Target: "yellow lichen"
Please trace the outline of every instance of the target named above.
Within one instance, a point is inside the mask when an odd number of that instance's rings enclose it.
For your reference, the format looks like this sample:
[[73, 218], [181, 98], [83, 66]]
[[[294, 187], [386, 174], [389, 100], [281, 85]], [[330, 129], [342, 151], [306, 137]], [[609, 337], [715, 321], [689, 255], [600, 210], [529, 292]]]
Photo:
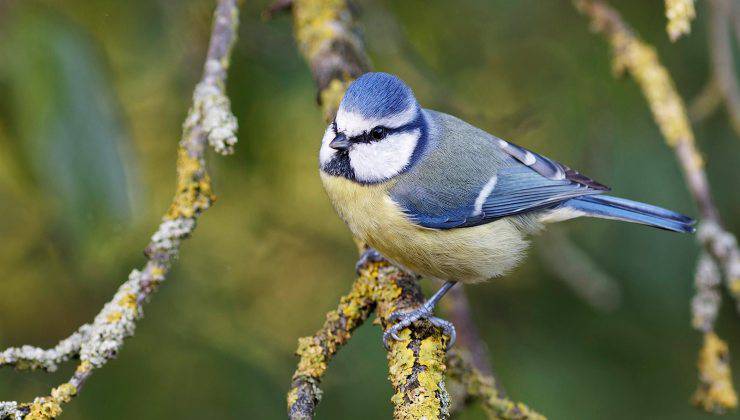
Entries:
[[292, 407], [298, 400], [299, 396], [299, 389], [297, 388], [292, 388], [289, 392], [287, 396], [287, 400], [288, 408]]
[[137, 297], [135, 293], [127, 293], [120, 299], [118, 303], [121, 307], [133, 310], [135, 311], [137, 308]]
[[728, 286], [729, 290], [732, 294], [736, 296], [740, 296], [740, 278], [733, 278], [728, 280]]
[[166, 270], [163, 266], [153, 265], [150, 271], [151, 276], [156, 280], [160, 280], [163, 279], [165, 274], [166, 274]]
[[665, 0], [665, 15], [668, 20], [666, 29], [672, 42], [675, 41], [683, 35], [688, 35], [691, 31], [691, 22], [696, 16], [694, 0]]
[[325, 356], [322, 347], [315, 342], [314, 337], [303, 337], [299, 339], [298, 348], [296, 352], [300, 359], [296, 372], [294, 374], [294, 378], [300, 376], [306, 376], [320, 378], [327, 368]]
[[173, 220], [181, 217], [186, 218], [192, 218], [195, 214], [208, 208], [215, 199], [211, 186], [210, 178], [203, 168], [203, 164], [199, 159], [192, 157], [186, 149], [181, 147], [178, 152], [178, 161], [177, 165], [178, 171], [177, 192], [165, 217], [166, 219]]
[[335, 114], [343, 97], [345, 92], [351, 82], [348, 78], [344, 80], [333, 79], [326, 88], [319, 93], [320, 100], [325, 120], [331, 120], [333, 115]]
[[30, 404], [29, 408], [29, 412], [25, 419], [30, 420], [48, 420], [57, 418], [62, 413], [62, 409], [59, 403], [53, 399], [43, 398]]
[[83, 374], [91, 370], [93, 367], [92, 363], [86, 360], [84, 360], [77, 366], [76, 370], [76, 374]]
[[392, 342], [387, 356], [388, 360], [389, 380], [394, 388], [398, 388], [407, 381], [408, 378], [412, 373], [415, 362], [415, 356], [413, 350], [407, 347], [411, 334], [410, 330], [407, 327], [398, 334], [401, 340]]
[[341, 30], [341, 26], [333, 23], [342, 20], [343, 16], [349, 13], [345, 0], [295, 0], [293, 3], [293, 9], [295, 36], [303, 53], [309, 60], [317, 54], [330, 42], [337, 37], [337, 30]]
[[445, 360], [445, 345], [441, 337], [435, 336], [430, 336], [421, 342], [418, 359], [418, 363], [426, 368], [418, 374], [418, 379], [422, 387], [430, 391], [435, 391], [439, 389], [439, 384], [444, 378], [444, 374], [446, 367], [443, 361]]
[[52, 390], [51, 395], [53, 399], [57, 401], [62, 403], [66, 403], [70, 401], [77, 393], [77, 388], [73, 385], [69, 383], [65, 383]]
[[692, 398], [693, 403], [708, 412], [717, 413], [722, 413], [730, 409], [737, 408], [738, 398], [733, 386], [730, 365], [728, 345], [713, 332], [704, 334], [704, 343], [699, 355], [698, 366], [700, 384]]
[[120, 320], [123, 314], [119, 311], [116, 311], [109, 313], [106, 318], [107, 323], [114, 323]]

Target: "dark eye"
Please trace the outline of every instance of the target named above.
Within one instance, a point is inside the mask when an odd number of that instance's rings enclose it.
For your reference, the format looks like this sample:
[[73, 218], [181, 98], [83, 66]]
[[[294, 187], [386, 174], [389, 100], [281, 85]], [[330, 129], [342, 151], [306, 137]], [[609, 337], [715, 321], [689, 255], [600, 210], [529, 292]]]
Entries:
[[384, 138], [386, 135], [386, 129], [383, 127], [380, 126], [373, 128], [370, 133], [371, 137], [376, 140], [380, 140]]

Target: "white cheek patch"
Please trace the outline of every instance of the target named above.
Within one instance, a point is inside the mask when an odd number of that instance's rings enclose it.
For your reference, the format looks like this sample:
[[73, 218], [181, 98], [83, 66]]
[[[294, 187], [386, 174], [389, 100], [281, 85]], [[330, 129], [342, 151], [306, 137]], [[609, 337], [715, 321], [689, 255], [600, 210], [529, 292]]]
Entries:
[[343, 133], [348, 137], [356, 136], [368, 131], [377, 126], [381, 126], [391, 128], [398, 128], [413, 121], [417, 116], [419, 112], [417, 106], [411, 106], [402, 112], [391, 116], [380, 118], [367, 118], [358, 113], [350, 112], [340, 108], [336, 117], [336, 122], [338, 130]]
[[321, 167], [330, 162], [336, 153], [336, 150], [332, 149], [329, 145], [334, 138], [335, 137], [332, 125], [330, 123], [325, 132], [322, 142], [319, 155]]
[[349, 152], [350, 164], [355, 173], [356, 179], [362, 182], [379, 182], [390, 178], [400, 173], [409, 163], [421, 135], [419, 128], [412, 131], [390, 135], [382, 140], [368, 143], [359, 143], [352, 146]]

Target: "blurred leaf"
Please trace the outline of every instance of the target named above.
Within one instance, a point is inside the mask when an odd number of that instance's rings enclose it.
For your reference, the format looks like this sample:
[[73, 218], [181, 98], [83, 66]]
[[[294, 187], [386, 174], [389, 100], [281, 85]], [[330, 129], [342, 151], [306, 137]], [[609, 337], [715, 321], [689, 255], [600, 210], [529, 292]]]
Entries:
[[57, 206], [65, 226], [78, 239], [109, 222], [126, 220], [131, 214], [125, 167], [130, 157], [123, 152], [129, 141], [121, 121], [119, 104], [106, 74], [105, 63], [90, 39], [72, 24], [48, 13], [30, 13], [18, 10], [16, 19], [7, 19], [14, 24], [7, 29], [7, 40], [0, 48], [7, 83], [16, 114], [12, 120], [17, 125], [10, 128], [17, 136], [15, 145], [30, 170], [34, 181]]

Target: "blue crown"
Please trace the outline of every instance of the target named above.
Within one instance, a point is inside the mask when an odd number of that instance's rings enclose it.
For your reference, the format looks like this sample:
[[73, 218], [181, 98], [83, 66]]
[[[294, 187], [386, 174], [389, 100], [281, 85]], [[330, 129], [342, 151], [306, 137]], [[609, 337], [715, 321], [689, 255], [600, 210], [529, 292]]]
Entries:
[[400, 113], [412, 106], [416, 106], [416, 100], [411, 89], [401, 80], [395, 76], [387, 73], [375, 72], [373, 73], [366, 73], [350, 84], [341, 102], [340, 107], [350, 112], [356, 112], [366, 118], [382, 118]]

